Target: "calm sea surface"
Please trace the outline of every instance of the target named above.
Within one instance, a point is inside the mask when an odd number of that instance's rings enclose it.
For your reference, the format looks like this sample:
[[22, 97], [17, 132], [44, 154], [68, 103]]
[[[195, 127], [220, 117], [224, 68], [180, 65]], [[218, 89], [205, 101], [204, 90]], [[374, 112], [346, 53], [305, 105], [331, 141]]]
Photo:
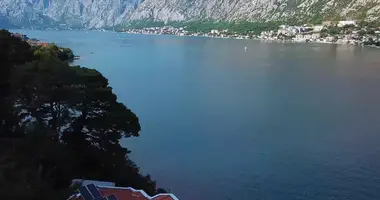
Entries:
[[122, 141], [133, 152], [132, 157], [143, 172], [151, 174], [161, 187], [169, 189], [183, 200], [380, 200], [380, 50], [376, 49], [334, 45], [269, 43], [257, 41], [165, 36], [132, 35], [108, 32], [63, 31], [38, 31], [16, 30], [45, 41], [54, 42], [62, 46], [71, 48], [82, 58], [75, 63], [97, 69], [107, 77], [119, 99], [139, 116], [142, 127], [141, 137]]

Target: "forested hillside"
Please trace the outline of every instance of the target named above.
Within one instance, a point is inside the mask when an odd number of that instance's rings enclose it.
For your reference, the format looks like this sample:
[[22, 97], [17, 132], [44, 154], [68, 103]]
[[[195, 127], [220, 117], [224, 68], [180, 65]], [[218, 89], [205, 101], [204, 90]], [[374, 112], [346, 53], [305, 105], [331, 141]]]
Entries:
[[129, 150], [119, 144], [119, 139], [139, 136], [140, 128], [137, 116], [123, 104], [118, 102], [106, 78], [96, 70], [77, 66], [70, 66], [66, 60], [72, 55], [64, 56], [57, 46], [53, 44], [45, 47], [32, 47], [27, 43], [13, 36], [7, 30], [0, 30], [0, 173], [0, 199], [45, 200], [66, 199], [72, 191], [69, 186], [73, 178], [79, 178], [110, 181], [115, 182], [119, 186], [131, 186], [138, 189], [142, 189], [151, 195], [156, 193], [155, 182], [151, 180], [149, 176], [141, 176], [138, 168], [128, 157]]

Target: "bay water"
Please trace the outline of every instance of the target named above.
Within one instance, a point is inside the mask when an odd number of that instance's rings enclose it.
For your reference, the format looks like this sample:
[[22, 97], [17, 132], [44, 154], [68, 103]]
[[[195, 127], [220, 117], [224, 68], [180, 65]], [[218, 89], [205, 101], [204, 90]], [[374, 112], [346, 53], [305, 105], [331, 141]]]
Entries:
[[80, 58], [75, 64], [97, 69], [108, 79], [119, 99], [139, 117], [142, 128], [141, 137], [124, 139], [121, 143], [133, 151], [131, 156], [144, 174], [150, 174], [160, 187], [167, 189], [183, 200], [380, 200], [380, 49], [324, 44], [296, 44], [243, 40], [166, 36], [133, 35], [122, 33], [90, 31], [50, 31], [12, 30], [45, 41], [71, 48]]

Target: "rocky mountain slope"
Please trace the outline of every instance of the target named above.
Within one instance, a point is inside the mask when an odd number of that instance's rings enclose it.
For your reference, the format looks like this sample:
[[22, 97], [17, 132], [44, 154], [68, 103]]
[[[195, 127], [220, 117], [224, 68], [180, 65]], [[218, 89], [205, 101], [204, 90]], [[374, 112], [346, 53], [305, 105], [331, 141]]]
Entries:
[[159, 20], [180, 20], [195, 19], [232, 20], [248, 20], [252, 21], [259, 20], [267, 21], [272, 20], [281, 20], [293, 18], [302, 19], [320, 18], [325, 19], [361, 19], [374, 20], [380, 18], [380, 0], [145, 0], [129, 17], [130, 20], [150, 19]]
[[24, 0], [0, 0], [0, 18], [3, 18], [2, 22], [7, 24], [8, 25], [13, 25], [20, 26], [18, 25], [27, 26], [37, 26], [35, 25], [44, 26], [49, 26], [55, 23], [54, 22], [54, 21], [47, 16], [45, 16], [41, 13], [40, 12], [36, 12], [28, 1]]
[[0, 25], [6, 22], [9, 24], [27, 27], [32, 26], [55, 26], [59, 24], [67, 24], [73, 27], [102, 28], [117, 25], [125, 21], [139, 20], [143, 20], [147, 19], [161, 21], [210, 19], [215, 20], [244, 20], [255, 21], [259, 20], [263, 21], [293, 19], [301, 20], [320, 19], [326, 20], [331, 19], [344, 19], [375, 20], [380, 19], [380, 0], [0, 0]]
[[8, 18], [10, 22], [21, 26], [40, 25], [45, 23], [68, 24], [72, 27], [80, 27], [97, 28], [113, 26], [120, 23], [125, 20], [128, 14], [135, 10], [140, 2], [140, 0], [0, 0], [0, 17], [2, 16]]

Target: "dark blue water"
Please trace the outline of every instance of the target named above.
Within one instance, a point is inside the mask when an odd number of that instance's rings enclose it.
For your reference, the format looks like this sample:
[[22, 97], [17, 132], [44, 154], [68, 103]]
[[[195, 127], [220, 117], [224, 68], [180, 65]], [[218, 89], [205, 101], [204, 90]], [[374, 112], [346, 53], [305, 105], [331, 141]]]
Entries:
[[376, 49], [335, 45], [267, 43], [258, 41], [216, 39], [188, 37], [131, 35], [106, 32], [88, 32], [20, 31], [42, 40], [53, 41], [60, 45], [71, 48], [82, 58], [75, 63], [100, 70], [108, 79], [120, 101], [124, 103], [139, 116], [142, 127], [141, 137], [121, 142], [133, 151], [132, 158], [141, 168], [142, 172], [151, 174], [161, 187], [169, 189], [183, 200], [380, 200], [380, 50]]

